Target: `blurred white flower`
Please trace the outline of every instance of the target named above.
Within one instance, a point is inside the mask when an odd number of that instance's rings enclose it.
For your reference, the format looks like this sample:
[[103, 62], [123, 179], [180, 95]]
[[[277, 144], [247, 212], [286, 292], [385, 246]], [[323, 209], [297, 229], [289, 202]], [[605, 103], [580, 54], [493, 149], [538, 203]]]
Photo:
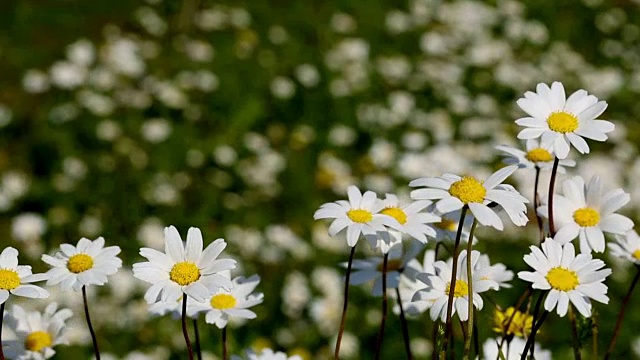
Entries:
[[40, 240], [41, 236], [47, 231], [48, 226], [46, 220], [41, 215], [34, 213], [23, 213], [12, 219], [11, 230], [12, 237], [18, 241], [27, 242]]
[[69, 90], [74, 89], [83, 84], [87, 76], [87, 71], [84, 67], [74, 63], [63, 61], [58, 61], [50, 69], [51, 80], [52, 84], [62, 89]]
[[624, 235], [615, 235], [615, 242], [610, 242], [607, 244], [612, 255], [632, 262], [637, 265], [640, 265], [640, 237], [635, 230], [630, 230]]
[[66, 52], [68, 60], [78, 65], [83, 67], [87, 67], [91, 65], [94, 61], [96, 55], [94, 46], [90, 40], [86, 39], [80, 39], [71, 44], [67, 46]]
[[270, 86], [271, 92], [275, 98], [286, 100], [291, 98], [295, 93], [295, 85], [289, 78], [282, 76], [278, 76], [273, 79]]
[[144, 122], [141, 129], [141, 133], [144, 139], [151, 143], [157, 144], [167, 139], [170, 135], [172, 131], [171, 125], [166, 119], [160, 118], [156, 118], [154, 119], [150, 119]]
[[22, 81], [22, 85], [25, 91], [29, 93], [36, 94], [45, 92], [50, 88], [49, 78], [46, 73], [39, 70], [33, 69], [29, 69], [24, 75]]

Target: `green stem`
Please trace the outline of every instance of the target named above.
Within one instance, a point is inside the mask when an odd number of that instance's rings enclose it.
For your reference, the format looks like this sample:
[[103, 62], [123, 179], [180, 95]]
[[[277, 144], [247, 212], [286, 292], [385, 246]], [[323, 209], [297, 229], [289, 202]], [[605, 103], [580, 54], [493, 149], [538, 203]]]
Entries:
[[624, 299], [619, 313], [610, 344], [604, 358], [605, 360], [609, 359], [612, 353], [615, 346], [618, 335], [619, 335], [626, 308], [631, 298], [634, 289], [640, 279], [640, 265], [636, 265], [637, 271], [635, 276]]
[[383, 258], [382, 279], [382, 316], [379, 330], [377, 338], [376, 347], [375, 359], [378, 360], [380, 359], [382, 344], [385, 330], [385, 326], [387, 313], [388, 302], [387, 295], [387, 273], [388, 257], [388, 253], [385, 253]]
[[581, 360], [581, 347], [579, 338], [578, 334], [577, 325], [575, 314], [573, 309], [573, 305], [570, 305], [568, 311], [568, 317], [570, 322], [571, 328], [572, 342], [572, 346], [575, 360]]
[[408, 360], [412, 360], [413, 358], [410, 345], [410, 339], [408, 330], [408, 326], [403, 307], [402, 302], [399, 286], [396, 290], [397, 299], [400, 310], [400, 318], [401, 326], [406, 354]]
[[464, 351], [464, 358], [469, 359], [470, 353], [471, 341], [473, 333], [474, 325], [474, 316], [473, 293], [473, 280], [472, 257], [472, 247], [473, 241], [472, 241], [474, 232], [477, 225], [477, 221], [474, 217], [474, 220], [470, 232], [468, 240], [466, 256], [467, 275], [468, 289], [468, 310], [467, 333], [468, 335], [465, 340]]
[[334, 355], [335, 360], [339, 360], [339, 354], [341, 342], [343, 335], [345, 327], [347, 310], [348, 306], [348, 301], [349, 283], [352, 265], [355, 253], [355, 245], [351, 249], [349, 258], [348, 263], [345, 283], [343, 305], [343, 309], [341, 317], [341, 321], [336, 343]]
[[535, 169], [535, 173], [534, 194], [533, 201], [534, 213], [536, 218], [539, 231], [540, 243], [544, 242], [545, 237], [544, 232], [543, 224], [541, 216], [537, 213], [537, 209], [540, 205], [540, 198], [538, 193], [539, 181], [541, 170], [536, 164]]
[[186, 344], [188, 352], [188, 356], [189, 360], [193, 360], [194, 359], [193, 352], [188, 333], [186, 319], [187, 295], [183, 293], [182, 311], [182, 315], [181, 319], [183, 334]]
[[198, 360], [202, 360], [202, 356], [200, 340], [199, 331], [197, 323], [197, 319], [193, 319], [193, 323], [195, 338], [196, 355], [198, 359]]
[[5, 360], [5, 358], [2, 347], [2, 331], [3, 321], [5, 306], [6, 301], [1, 304], [0, 305], [0, 360]]
[[100, 354], [98, 346], [97, 338], [91, 322], [89, 311], [87, 298], [86, 291], [86, 286], [82, 286], [82, 292], [84, 305], [84, 309], [86, 321], [89, 329], [92, 340], [94, 352], [96, 360], [100, 360]]
[[228, 356], [227, 345], [227, 327], [225, 326], [222, 330], [222, 338], [223, 356], [223, 360], [227, 360]]
[[549, 231], [551, 239], [555, 236], [555, 228], [553, 214], [553, 208], [554, 190], [557, 171], [558, 170], [559, 160], [556, 155], [554, 162], [551, 175], [549, 187], [548, 200], [548, 211]]

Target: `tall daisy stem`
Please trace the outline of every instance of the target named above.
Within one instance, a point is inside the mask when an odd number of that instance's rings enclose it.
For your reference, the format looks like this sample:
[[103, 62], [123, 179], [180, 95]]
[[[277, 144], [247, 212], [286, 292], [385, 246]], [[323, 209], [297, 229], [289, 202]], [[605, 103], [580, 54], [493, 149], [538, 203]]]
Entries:
[[[462, 206], [453, 252], [453, 262], [451, 278], [449, 286], [449, 290], [447, 307], [445, 329], [443, 345], [442, 349], [446, 353], [448, 346], [449, 338], [452, 332], [451, 318], [452, 316], [453, 304], [456, 280], [457, 276], [457, 264], [460, 251], [459, 250], [459, 244], [461, 239], [465, 217], [468, 209], [468, 205]], [[472, 238], [470, 236], [468, 241], [472, 242]]]
[[96, 360], [100, 360], [100, 356], [98, 344], [96, 335], [91, 322], [90, 317], [86, 292], [86, 286], [82, 286], [82, 292], [84, 305], [84, 309], [86, 321], [89, 329], [92, 340], [94, 352]]
[[408, 360], [412, 360], [413, 358], [411, 351], [409, 334], [408, 330], [408, 326], [403, 307], [402, 302], [399, 286], [396, 290], [397, 301], [400, 309], [400, 318], [401, 326], [403, 337], [405, 349]]
[[472, 257], [473, 235], [477, 226], [477, 221], [474, 217], [474, 220], [469, 235], [467, 246], [466, 258], [468, 294], [468, 310], [467, 333], [468, 335], [465, 340], [464, 353], [464, 358], [469, 360], [471, 343], [474, 327], [474, 316], [473, 293], [473, 278]]
[[559, 159], [556, 155], [554, 162], [552, 170], [551, 175], [549, 186], [548, 201], [548, 213], [549, 229], [550, 237], [554, 237], [555, 233], [555, 229], [553, 213], [553, 203], [555, 182], [559, 163]]
[[626, 308], [631, 298], [634, 289], [640, 279], [640, 266], [636, 265], [637, 271], [635, 276], [624, 299], [618, 315], [617, 321], [614, 330], [613, 335], [611, 340], [607, 351], [604, 357], [605, 360], [609, 359], [612, 353], [615, 346], [618, 335], [619, 335]]
[[226, 325], [222, 330], [222, 338], [223, 356], [223, 360], [227, 360], [228, 356], [227, 345], [227, 330]]
[[335, 352], [333, 357], [337, 360], [339, 359], [339, 354], [341, 342], [345, 326], [346, 321], [346, 317], [348, 305], [348, 299], [349, 283], [352, 265], [355, 253], [355, 246], [352, 246], [348, 262], [345, 284], [344, 292], [343, 307], [340, 326], [337, 338]]
[[1, 304], [0, 305], [0, 360], [5, 360], [5, 359], [2, 347], [2, 330], [4, 313], [5, 305], [6, 301]]
[[193, 360], [194, 358], [193, 352], [191, 344], [188, 333], [186, 318], [187, 299], [187, 295], [183, 293], [182, 312], [182, 318], [181, 320], [183, 333], [185, 340], [188, 352], [188, 356], [189, 360]]
[[[532, 293], [532, 288], [528, 287], [518, 300], [515, 307], [513, 312], [507, 321], [503, 326], [502, 331], [503, 331], [503, 335], [500, 341], [499, 349], [502, 349], [505, 341], [506, 341], [508, 335], [508, 330], [515, 317], [516, 313], [520, 308], [524, 302]], [[499, 355], [497, 360], [499, 360]]]
[[196, 355], [198, 360], [202, 360], [202, 356], [200, 340], [199, 331], [197, 323], [197, 319], [193, 319], [193, 323], [195, 338]]
[[533, 318], [533, 325], [532, 329], [525, 346], [523, 350], [521, 360], [525, 360], [529, 349], [531, 352], [531, 357], [534, 358], [534, 350], [535, 346], [532, 345], [535, 343], [535, 336], [538, 330], [548, 315], [548, 311], [545, 310], [538, 320], [536, 319], [539, 313], [541, 307], [542, 301], [546, 292], [542, 292], [539, 296], [534, 309]]
[[541, 216], [537, 212], [537, 210], [540, 205], [540, 197], [538, 191], [540, 175], [541, 171], [540, 167], [536, 165], [535, 168], [535, 181], [534, 186], [533, 207], [534, 213], [536, 218], [539, 231], [540, 243], [541, 243], [545, 240], [543, 224]]
[[382, 316], [379, 330], [377, 338], [375, 358], [376, 360], [380, 359], [381, 352], [383, 339], [384, 335], [388, 304], [387, 291], [387, 273], [388, 257], [388, 253], [385, 253], [383, 258], [382, 279]]
[[573, 309], [573, 305], [570, 305], [568, 311], [568, 316], [571, 326], [572, 342], [572, 346], [575, 360], [581, 360], [581, 349], [580, 342], [578, 334], [576, 319], [575, 314]]

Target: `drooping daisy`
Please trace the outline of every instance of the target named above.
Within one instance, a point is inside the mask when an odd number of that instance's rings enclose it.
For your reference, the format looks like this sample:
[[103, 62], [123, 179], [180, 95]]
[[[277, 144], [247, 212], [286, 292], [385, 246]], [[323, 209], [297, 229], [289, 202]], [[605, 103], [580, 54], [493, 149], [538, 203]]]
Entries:
[[62, 244], [59, 251], [52, 256], [46, 254], [42, 255], [42, 260], [53, 268], [46, 273], [49, 278], [47, 282], [48, 287], [58, 284], [64, 289], [72, 289], [78, 292], [83, 286], [90, 285], [104, 285], [107, 281], [107, 276], [115, 274], [122, 265], [122, 261], [117, 256], [121, 250], [118, 246], [114, 246], [104, 247], [105, 241], [102, 236], [93, 241], [82, 237], [78, 242], [76, 247], [70, 244]]
[[32, 274], [31, 266], [23, 265], [18, 265], [18, 252], [15, 248], [7, 247], [0, 254], [0, 304], [5, 303], [10, 295], [20, 296], [30, 298], [45, 298], [49, 297], [49, 291], [30, 283], [47, 280], [47, 274]]
[[26, 311], [21, 307], [17, 305], [13, 305], [12, 309], [8, 313], [5, 320], [8, 326], [15, 333], [15, 338], [11, 340], [3, 341], [7, 358], [21, 360], [31, 359], [36, 360], [50, 359], [55, 353], [54, 346], [62, 344], [67, 344], [68, 340], [66, 332], [66, 320], [72, 316], [71, 310], [67, 309], [62, 309], [58, 310], [56, 303], [50, 303], [45, 309], [43, 313], [36, 311]]
[[396, 221], [394, 217], [379, 213], [384, 208], [383, 204], [379, 202], [375, 193], [371, 191], [366, 191], [363, 195], [357, 187], [352, 185], [348, 187], [348, 197], [349, 201], [343, 200], [323, 204], [314, 214], [314, 219], [334, 219], [329, 228], [329, 233], [332, 237], [346, 228], [347, 230], [347, 245], [354, 248], [361, 234], [375, 236], [377, 231], [386, 231], [385, 225], [397, 228], [400, 224]]
[[232, 284], [228, 278], [220, 274], [220, 272], [235, 268], [235, 260], [229, 259], [217, 259], [226, 246], [226, 242], [222, 239], [217, 239], [203, 250], [203, 241], [201, 231], [197, 228], [193, 227], [188, 230], [186, 245], [182, 242], [180, 235], [174, 226], [165, 227], [165, 253], [149, 248], [141, 248], [139, 253], [150, 261], [133, 264], [134, 277], [152, 284], [145, 294], [145, 300], [151, 305], [159, 300], [167, 302], [177, 301], [184, 293], [201, 302], [221, 287], [230, 288]]
[[[518, 337], [512, 339], [507, 346], [507, 341], [503, 343], [501, 338], [493, 339], [487, 339], [483, 345], [483, 351], [484, 359], [520, 360], [525, 347], [527, 339], [517, 338]], [[551, 351], [541, 348], [537, 341], [534, 345], [535, 359], [540, 360], [552, 360], [552, 355]], [[499, 353], [499, 344], [503, 344], [501, 351], [502, 353], [502, 358]]]
[[254, 312], [247, 309], [263, 302], [263, 293], [252, 293], [260, 282], [260, 278], [257, 274], [248, 278], [242, 277], [237, 277], [232, 280], [232, 286], [229, 290], [221, 289], [214, 293], [202, 302], [196, 302], [188, 311], [191, 317], [198, 313], [205, 312], [205, 321], [210, 324], [214, 324], [221, 329], [226, 326], [230, 318], [253, 319], [257, 316]]
[[405, 205], [401, 204], [397, 196], [392, 194], [386, 194], [386, 198], [380, 201], [383, 207], [380, 213], [393, 217], [399, 224], [396, 229], [406, 234], [423, 243], [427, 243], [427, 236], [432, 238], [436, 236], [436, 232], [430, 224], [440, 221], [440, 217], [432, 213], [424, 211], [432, 202], [425, 200], [415, 201]]
[[419, 200], [438, 200], [435, 207], [443, 213], [459, 210], [466, 205], [479, 223], [486, 226], [491, 226], [499, 230], [503, 229], [502, 221], [494, 209], [487, 205], [494, 203], [502, 207], [515, 225], [524, 226], [528, 220], [525, 214], [527, 210], [525, 203], [529, 201], [511, 187], [505, 187], [501, 183], [519, 167], [509, 166], [501, 169], [492, 174], [486, 181], [482, 182], [471, 176], [462, 177], [448, 173], [438, 177], [421, 178], [411, 181], [409, 185], [413, 187], [422, 186], [427, 187], [411, 191], [411, 198]]
[[583, 253], [576, 256], [574, 247], [572, 243], [562, 244], [548, 237], [540, 247], [531, 246], [531, 253], [524, 256], [524, 261], [536, 271], [532, 272], [522, 271], [517, 274], [520, 279], [531, 282], [533, 289], [550, 290], [544, 302], [545, 309], [550, 312], [556, 309], [558, 315], [562, 317], [567, 313], [569, 300], [584, 317], [591, 317], [591, 299], [607, 304], [609, 300], [607, 296], [607, 287], [603, 282], [606, 277], [611, 274], [611, 269], [603, 268], [606, 264], [598, 259], [593, 259], [591, 253]]
[[543, 83], [537, 84], [536, 93], [528, 91], [517, 102], [520, 108], [530, 116], [516, 120], [516, 124], [526, 127], [518, 135], [518, 139], [533, 139], [541, 137], [541, 147], [547, 149], [551, 148], [559, 159], [565, 159], [569, 152], [571, 143], [581, 154], [589, 153], [589, 147], [584, 138], [600, 141], [604, 141], [608, 138], [606, 134], [614, 130], [614, 124], [604, 120], [596, 120], [604, 111], [607, 107], [607, 103], [598, 99], [584, 90], [578, 90], [566, 98], [564, 87], [561, 82], [554, 82], [550, 87]]
[[[504, 163], [508, 165], [516, 165], [520, 168], [532, 168], [537, 167], [544, 170], [552, 170], [555, 155], [552, 147], [542, 147], [537, 139], [528, 139], [525, 144], [525, 151], [506, 145], [499, 145], [495, 148], [505, 153], [503, 160]], [[558, 173], [565, 173], [564, 167], [574, 167], [577, 163], [571, 159], [564, 159], [559, 161], [558, 168]]]
[[[401, 273], [407, 273], [407, 276], [414, 278], [419, 269], [413, 268], [408, 265], [422, 249], [423, 245], [414, 241], [405, 252], [403, 249], [403, 244], [399, 242], [392, 247], [388, 253], [386, 284], [387, 289], [394, 289], [398, 287]], [[360, 285], [374, 280], [372, 292], [373, 296], [382, 296], [383, 257], [375, 256], [364, 260], [355, 260], [353, 263], [353, 272], [350, 278], [350, 284], [355, 285]]]
[[624, 236], [618, 235], [615, 236], [615, 243], [611, 242], [607, 244], [613, 256], [625, 259], [630, 261], [635, 264], [640, 265], [640, 237], [635, 230], [629, 230]]
[[[447, 306], [450, 287], [451, 285], [451, 276], [453, 260], [449, 258], [448, 262], [438, 261], [434, 264], [435, 273], [421, 273], [416, 276], [417, 280], [422, 282], [427, 286], [415, 294], [412, 301], [426, 301], [432, 303], [430, 310], [430, 316], [433, 321], [439, 318], [442, 322], [446, 321]], [[457, 312], [460, 320], [465, 321], [468, 319], [468, 295], [469, 289], [466, 262], [466, 250], [462, 250], [458, 259], [458, 271], [456, 275], [452, 312], [452, 316]], [[483, 305], [483, 300], [479, 294], [490, 289], [497, 289], [498, 285], [496, 282], [487, 278], [487, 269], [478, 269], [476, 266], [480, 253], [477, 251], [472, 251], [473, 303], [476, 308], [482, 309]]]
[[[580, 249], [583, 253], [593, 251], [602, 253], [605, 249], [604, 232], [622, 235], [633, 228], [633, 222], [628, 218], [615, 212], [630, 201], [630, 195], [621, 189], [615, 189], [602, 194], [602, 185], [598, 176], [593, 176], [587, 186], [582, 177], [576, 176], [563, 182], [563, 195], [554, 195], [554, 221], [558, 230], [554, 239], [563, 245], [579, 236], [580, 242]], [[548, 205], [542, 205], [537, 212], [542, 216], [548, 216]]]

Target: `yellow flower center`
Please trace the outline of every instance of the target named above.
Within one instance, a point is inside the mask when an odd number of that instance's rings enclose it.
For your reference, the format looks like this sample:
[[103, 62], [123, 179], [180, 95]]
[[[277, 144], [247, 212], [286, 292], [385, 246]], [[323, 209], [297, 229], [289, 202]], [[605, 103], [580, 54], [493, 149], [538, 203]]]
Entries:
[[576, 210], [573, 215], [573, 218], [576, 223], [582, 227], [589, 227], [597, 225], [600, 219], [599, 213], [591, 207], [586, 207]]
[[[468, 295], [468, 285], [466, 281], [459, 279], [455, 281], [454, 297], [463, 297]], [[450, 283], [448, 283], [446, 287], [445, 293], [449, 295], [450, 289]]]
[[577, 274], [573, 271], [560, 267], [555, 267], [550, 270], [546, 276], [546, 278], [549, 283], [551, 287], [557, 290], [566, 292], [575, 289], [579, 284], [579, 280]]
[[173, 266], [170, 272], [170, 280], [175, 282], [182, 286], [188, 285], [196, 281], [200, 278], [200, 273], [199, 269], [195, 264], [191, 262], [186, 261], [177, 263]]
[[434, 224], [435, 226], [439, 228], [447, 231], [454, 232], [457, 230], [458, 223], [455, 221], [450, 219], [444, 218], [439, 222]]
[[578, 127], [578, 120], [576, 116], [572, 114], [563, 111], [559, 111], [551, 114], [547, 119], [548, 127], [553, 131], [561, 133], [569, 133], [575, 131]]
[[470, 176], [464, 176], [462, 179], [452, 184], [448, 192], [453, 196], [461, 200], [465, 205], [472, 202], [479, 203], [483, 202], [484, 198], [486, 194], [486, 190], [483, 186], [481, 182]]
[[16, 271], [8, 269], [0, 269], [0, 289], [5, 290], [12, 290], [16, 288], [20, 285], [20, 278]]
[[401, 224], [405, 224], [407, 220], [407, 216], [405, 212], [400, 208], [396, 207], [387, 207], [381, 211], [382, 214], [390, 216], [394, 218]]
[[[514, 307], [509, 307], [504, 311], [496, 310], [494, 314], [494, 326], [493, 330], [500, 334], [506, 335], [508, 336], [513, 335], [521, 337], [527, 337], [531, 330], [533, 321], [533, 316], [514, 309]], [[509, 324], [507, 329], [508, 322]]]
[[549, 162], [553, 160], [553, 157], [549, 151], [545, 149], [541, 148], [535, 148], [527, 152], [526, 157], [529, 161], [536, 162]]
[[639, 249], [635, 251], [634, 251], [632, 255], [635, 259], [640, 260], [640, 249]]
[[[387, 261], [387, 272], [398, 271], [399, 271], [402, 266], [402, 260], [400, 259], [392, 259]], [[377, 267], [377, 271], [379, 272], [383, 272], [383, 262], [381, 262]]]
[[234, 308], [235, 307], [237, 303], [236, 298], [229, 294], [219, 294], [212, 297], [210, 302], [212, 307], [216, 309], [222, 310]]
[[70, 272], [77, 274], [92, 268], [94, 263], [92, 257], [86, 254], [77, 254], [70, 257], [67, 263], [67, 267]]
[[362, 209], [352, 209], [347, 212], [347, 216], [354, 222], [359, 223], [366, 223], [371, 221], [372, 219], [372, 214], [370, 211]]
[[48, 347], [52, 346], [52, 339], [48, 332], [40, 331], [36, 331], [27, 335], [24, 343], [25, 349], [31, 351], [35, 352], [39, 352]]

